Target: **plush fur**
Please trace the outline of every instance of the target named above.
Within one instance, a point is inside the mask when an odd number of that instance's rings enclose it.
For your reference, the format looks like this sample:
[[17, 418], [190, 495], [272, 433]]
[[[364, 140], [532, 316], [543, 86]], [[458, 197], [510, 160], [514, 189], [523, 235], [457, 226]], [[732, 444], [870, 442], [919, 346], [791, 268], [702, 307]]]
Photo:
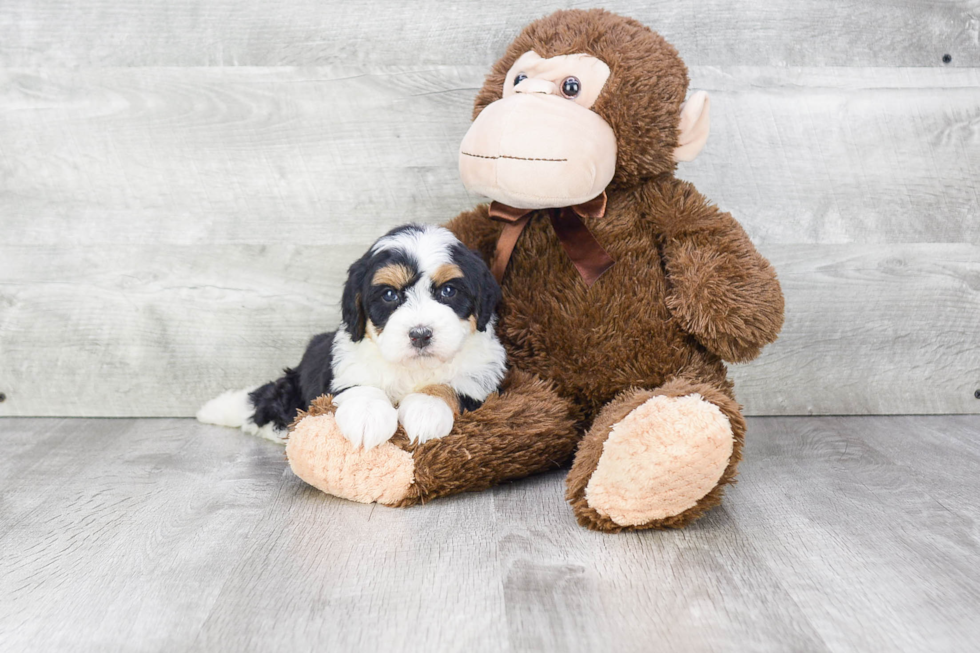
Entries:
[[286, 452], [293, 470], [300, 478], [328, 493], [353, 500], [405, 507], [459, 492], [483, 490], [503, 482], [558, 468], [573, 455], [581, 435], [571, 416], [571, 404], [557, 396], [551, 384], [515, 369], [504, 379], [500, 394], [492, 393], [478, 409], [462, 413], [456, 420], [451, 435], [424, 443], [410, 442], [402, 428], [387, 442], [374, 449], [354, 449], [340, 433], [334, 418], [336, 406], [330, 397], [322, 397], [314, 401], [307, 412], [300, 412], [289, 436]]
[[342, 299], [343, 329], [313, 337], [298, 367], [286, 370], [282, 377], [251, 391], [230, 392], [207, 404], [197, 415], [203, 421], [242, 428], [279, 441], [298, 412], [319, 396], [332, 394], [339, 428], [352, 444], [371, 448], [389, 440], [401, 423], [412, 438], [421, 442], [448, 435], [459, 412], [476, 409], [499, 385], [505, 373], [505, 354], [493, 328], [500, 290], [484, 262], [443, 227], [408, 225], [390, 231], [350, 268]]
[[612, 127], [617, 137], [618, 160], [616, 173], [607, 190], [633, 187], [644, 179], [673, 171], [672, 151], [676, 147], [679, 110], [689, 83], [686, 67], [675, 49], [658, 34], [637, 21], [599, 9], [560, 11], [530, 24], [517, 36], [493, 67], [475, 101], [474, 118], [489, 104], [501, 98], [506, 74], [517, 59], [526, 52], [533, 51], [544, 58], [581, 53], [595, 56], [610, 67], [610, 76], [592, 109]]
[[[518, 57], [531, 50], [544, 57], [585, 53], [603, 60], [612, 72], [592, 109], [615, 130], [617, 141], [617, 171], [606, 191], [608, 199], [605, 215], [582, 220], [616, 263], [591, 286], [584, 284], [549, 223], [547, 209], [534, 212], [513, 250], [503, 281], [497, 333], [506, 349], [517, 383], [458, 423], [450, 436], [412, 449], [414, 488], [398, 505], [463, 490], [473, 490], [573, 460], [568, 424], [583, 436], [567, 480], [569, 501], [581, 525], [607, 531], [684, 526], [720, 502], [724, 486], [734, 480], [746, 429], [724, 362], [748, 362], [777, 337], [783, 321], [783, 297], [773, 268], [756, 250], [739, 224], [674, 174], [680, 110], [688, 85], [687, 71], [674, 48], [641, 23], [600, 10], [557, 12], [526, 27], [496, 63], [476, 99], [474, 116], [501, 97], [504, 77]], [[601, 464], [612, 432], [618, 433], [613, 448], [632, 438], [645, 438], [646, 444], [626, 443], [637, 465], [622, 477], [638, 479], [636, 488], [623, 487], [602, 474], [602, 505], [589, 503], [589, 481]], [[676, 515], [650, 511], [646, 522], [619, 517], [637, 506], [672, 505], [673, 498], [653, 496], [670, 490], [670, 474], [707, 460], [718, 466], [718, 450], [725, 454], [718, 469], [694, 476], [700, 496], [688, 493]], [[457, 217], [447, 225], [463, 243], [491, 261], [501, 229], [484, 204]], [[490, 414], [491, 409], [505, 415], [514, 410], [540, 410], [543, 423], [524, 416], [511, 422]], [[669, 465], [665, 483], [648, 484], [643, 472]], [[609, 448], [611, 467], [625, 469], [631, 458]], [[692, 409], [694, 400], [711, 404], [705, 411]], [[624, 510], [609, 507], [619, 492]], [[535, 389], [533, 404], [526, 404], [530, 387]], [[705, 447], [690, 444], [708, 437]]]

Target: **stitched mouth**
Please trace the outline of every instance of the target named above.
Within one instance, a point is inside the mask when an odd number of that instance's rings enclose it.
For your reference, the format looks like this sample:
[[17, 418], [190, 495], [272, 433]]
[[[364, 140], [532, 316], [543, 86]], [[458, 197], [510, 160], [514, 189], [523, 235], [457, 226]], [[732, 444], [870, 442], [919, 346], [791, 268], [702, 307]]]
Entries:
[[501, 155], [493, 156], [474, 154], [463, 151], [461, 151], [461, 154], [472, 157], [477, 158], [494, 160], [499, 159], [505, 159], [527, 161], [559, 162], [567, 162], [567, 159], [563, 158], [559, 159], [555, 158], [538, 158], [522, 157], [506, 155]]

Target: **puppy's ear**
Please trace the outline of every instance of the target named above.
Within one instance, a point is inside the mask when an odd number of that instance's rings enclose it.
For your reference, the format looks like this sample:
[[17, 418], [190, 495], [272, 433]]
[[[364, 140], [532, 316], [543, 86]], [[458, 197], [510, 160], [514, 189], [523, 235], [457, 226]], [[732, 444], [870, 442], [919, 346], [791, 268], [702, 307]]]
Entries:
[[475, 310], [478, 331], [484, 331], [495, 312], [501, 298], [501, 288], [491, 273], [489, 268], [477, 252], [460, 245], [458, 255], [466, 276], [474, 282], [476, 306]]
[[366, 314], [363, 303], [363, 298], [365, 279], [369, 268], [370, 252], [353, 263], [348, 270], [348, 278], [343, 292], [341, 305], [343, 321], [346, 329], [354, 342], [364, 339], [366, 326]]
[[501, 288], [487, 267], [481, 262], [481, 268], [483, 272], [483, 280], [481, 284], [480, 298], [478, 303], [477, 322], [477, 328], [480, 332], [485, 330], [499, 303], [502, 297]]

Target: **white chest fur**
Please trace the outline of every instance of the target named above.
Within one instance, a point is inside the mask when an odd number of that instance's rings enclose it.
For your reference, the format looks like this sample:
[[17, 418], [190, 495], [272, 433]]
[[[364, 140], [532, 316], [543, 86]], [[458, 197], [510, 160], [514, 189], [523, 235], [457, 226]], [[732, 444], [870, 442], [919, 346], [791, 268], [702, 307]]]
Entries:
[[485, 331], [472, 333], [455, 356], [447, 361], [430, 358], [421, 358], [402, 363], [392, 363], [384, 358], [376, 343], [368, 336], [355, 343], [344, 329], [338, 331], [333, 344], [333, 391], [359, 386], [370, 386], [382, 389], [394, 405], [409, 394], [429, 385], [448, 385], [461, 394], [482, 401], [499, 386], [505, 372], [505, 352], [494, 332], [492, 323]]

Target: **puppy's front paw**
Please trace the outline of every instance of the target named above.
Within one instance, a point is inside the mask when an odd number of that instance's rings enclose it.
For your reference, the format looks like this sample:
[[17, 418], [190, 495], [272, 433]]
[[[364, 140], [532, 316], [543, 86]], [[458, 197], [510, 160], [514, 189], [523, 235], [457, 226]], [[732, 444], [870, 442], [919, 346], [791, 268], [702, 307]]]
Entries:
[[451, 432], [454, 422], [454, 413], [444, 400], [434, 396], [418, 393], [414, 393], [406, 396], [400, 403], [398, 410], [398, 418], [410, 440], [422, 443], [432, 439], [444, 437]]
[[337, 407], [335, 419], [340, 431], [355, 447], [361, 445], [367, 450], [388, 441], [394, 434], [398, 426], [398, 414], [385, 393], [377, 388], [362, 386], [352, 388], [334, 397], [334, 402]]

